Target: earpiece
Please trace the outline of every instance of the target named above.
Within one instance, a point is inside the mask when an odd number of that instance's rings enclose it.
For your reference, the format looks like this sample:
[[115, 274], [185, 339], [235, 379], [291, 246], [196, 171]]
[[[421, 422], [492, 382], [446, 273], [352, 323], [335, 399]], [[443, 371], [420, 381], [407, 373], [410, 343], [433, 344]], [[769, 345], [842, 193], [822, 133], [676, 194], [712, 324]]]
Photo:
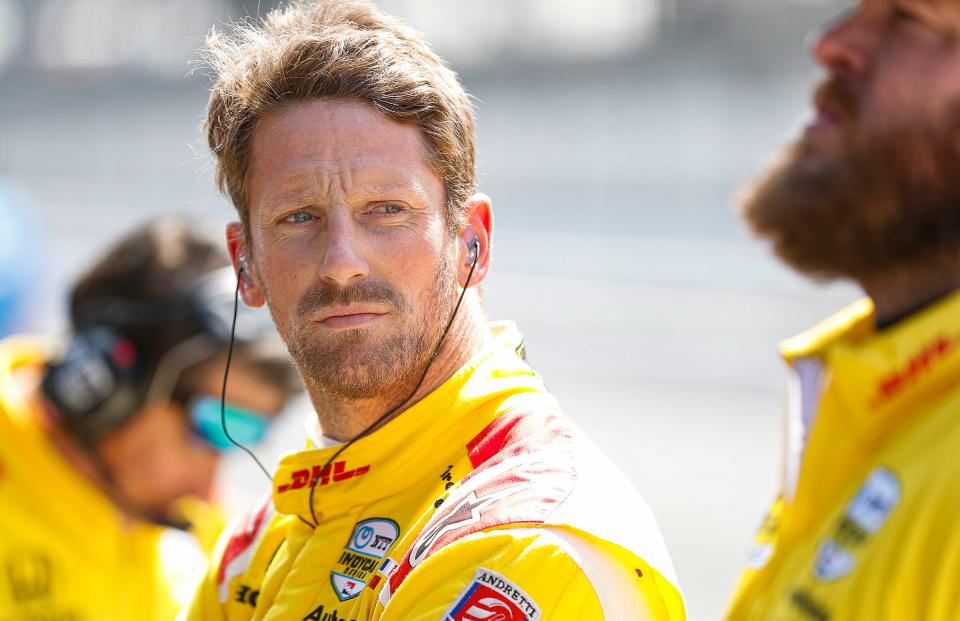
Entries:
[[475, 264], [479, 260], [480, 243], [476, 235], [474, 233], [467, 245], [468, 247], [468, 253], [465, 265], [469, 267]]
[[246, 253], [241, 253], [238, 260], [240, 265], [238, 274], [247, 286], [252, 286], [253, 282], [249, 269], [249, 261]]

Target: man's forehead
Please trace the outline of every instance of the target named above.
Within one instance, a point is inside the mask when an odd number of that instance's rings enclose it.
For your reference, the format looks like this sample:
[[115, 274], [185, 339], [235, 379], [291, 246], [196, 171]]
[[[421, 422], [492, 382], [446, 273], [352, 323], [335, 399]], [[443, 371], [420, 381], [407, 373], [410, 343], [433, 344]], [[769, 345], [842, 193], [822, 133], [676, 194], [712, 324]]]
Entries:
[[251, 165], [252, 182], [272, 194], [288, 194], [335, 182], [347, 185], [373, 188], [429, 186], [424, 177], [435, 176], [428, 160], [428, 151], [419, 128], [394, 122], [368, 104], [351, 100], [336, 100], [322, 99], [297, 105], [268, 115], [255, 132]]
[[401, 157], [426, 156], [426, 150], [421, 131], [418, 127], [393, 120], [369, 104], [351, 99], [336, 99], [324, 98], [300, 103], [276, 110], [266, 115], [257, 126], [253, 139], [255, 150], [274, 155], [281, 153], [298, 157], [305, 155], [318, 159], [333, 160], [376, 153], [395, 153]]
[[330, 193], [341, 192], [352, 195], [388, 196], [393, 195], [403, 196], [413, 194], [427, 197], [430, 190], [432, 171], [414, 162], [405, 162], [400, 166], [389, 158], [381, 158], [374, 156], [363, 156], [338, 160], [309, 160], [301, 162], [296, 168], [278, 172], [273, 182], [266, 185], [270, 203], [282, 203], [308, 196], [315, 196], [319, 193]]

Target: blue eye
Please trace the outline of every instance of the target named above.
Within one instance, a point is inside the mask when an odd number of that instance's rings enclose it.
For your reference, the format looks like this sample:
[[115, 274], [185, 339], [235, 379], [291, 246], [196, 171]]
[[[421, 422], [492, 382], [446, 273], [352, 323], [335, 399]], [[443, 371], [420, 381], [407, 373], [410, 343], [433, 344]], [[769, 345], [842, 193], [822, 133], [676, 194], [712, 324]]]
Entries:
[[287, 221], [296, 224], [303, 223], [313, 218], [313, 217], [309, 212], [297, 212], [287, 217]]
[[376, 207], [375, 210], [381, 213], [392, 215], [402, 213], [406, 210], [402, 205], [394, 203], [388, 203]]

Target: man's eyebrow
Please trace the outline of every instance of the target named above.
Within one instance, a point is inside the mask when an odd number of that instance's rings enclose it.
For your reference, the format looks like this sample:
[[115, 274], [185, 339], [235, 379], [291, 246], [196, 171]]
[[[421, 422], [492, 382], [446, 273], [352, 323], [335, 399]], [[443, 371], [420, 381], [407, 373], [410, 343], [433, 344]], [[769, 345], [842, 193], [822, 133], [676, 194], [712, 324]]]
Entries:
[[941, 0], [888, 0], [894, 5], [902, 3], [907, 6], [915, 6], [918, 10], [923, 11], [930, 17], [940, 19], [949, 19], [949, 13], [946, 12], [952, 3], [956, 7], [956, 0], [952, 0], [948, 2]]
[[[944, 5], [943, 0], [905, 0], [912, 4], [925, 6], [934, 9], [942, 9]], [[891, 4], [896, 4], [896, 0], [890, 0]]]
[[[428, 194], [422, 184], [415, 182], [403, 181], [401, 182], [386, 182], [382, 183], [374, 182], [358, 184], [349, 194], [358, 197], [372, 198], [377, 197], [390, 198], [390, 195], [400, 195], [393, 198], [400, 198], [407, 195], [414, 195], [420, 198], [427, 198]], [[307, 185], [297, 185], [288, 189], [280, 191], [268, 197], [267, 204], [274, 205], [280, 205], [308, 198], [314, 199], [323, 197], [322, 193], [318, 188]]]
[[405, 182], [372, 183], [361, 186], [358, 190], [356, 194], [383, 195], [394, 193], [407, 194], [414, 194], [425, 197], [427, 194], [421, 183], [405, 181]]
[[312, 193], [311, 188], [304, 186], [286, 190], [274, 194], [269, 197], [268, 202], [272, 204], [281, 204], [293, 201], [310, 196]]

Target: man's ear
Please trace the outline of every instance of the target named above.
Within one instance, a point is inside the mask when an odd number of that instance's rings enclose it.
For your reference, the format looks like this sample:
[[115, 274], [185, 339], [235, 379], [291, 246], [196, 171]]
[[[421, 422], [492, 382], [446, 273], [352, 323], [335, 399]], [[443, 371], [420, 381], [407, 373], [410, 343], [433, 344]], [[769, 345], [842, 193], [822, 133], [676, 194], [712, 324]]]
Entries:
[[493, 218], [491, 202], [488, 196], [481, 194], [476, 194], [464, 203], [465, 217], [465, 223], [463, 228], [460, 232], [460, 244], [458, 279], [460, 285], [465, 286], [469, 275], [471, 287], [482, 283], [485, 279], [489, 270], [492, 254], [492, 238]]
[[240, 295], [246, 305], [253, 307], [262, 307], [265, 303], [265, 298], [260, 287], [253, 260], [248, 248], [243, 224], [239, 222], [229, 222], [226, 229], [226, 238], [228, 251], [236, 274], [239, 280]]

